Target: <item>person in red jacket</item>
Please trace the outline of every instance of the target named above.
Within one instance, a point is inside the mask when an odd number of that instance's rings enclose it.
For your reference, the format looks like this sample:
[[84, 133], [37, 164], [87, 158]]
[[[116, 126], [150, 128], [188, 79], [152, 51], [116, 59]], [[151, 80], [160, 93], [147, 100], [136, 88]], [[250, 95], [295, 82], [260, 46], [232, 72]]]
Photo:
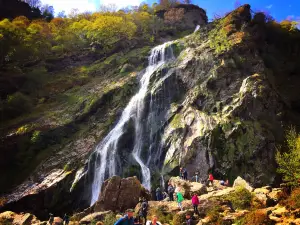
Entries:
[[209, 175], [208, 182], [208, 186], [210, 182], [213, 187], [213, 184], [214, 178], [211, 172]]
[[196, 193], [194, 193], [192, 199], [192, 203], [194, 210], [194, 214], [200, 215], [199, 214], [198, 207], [200, 203], [198, 197]]

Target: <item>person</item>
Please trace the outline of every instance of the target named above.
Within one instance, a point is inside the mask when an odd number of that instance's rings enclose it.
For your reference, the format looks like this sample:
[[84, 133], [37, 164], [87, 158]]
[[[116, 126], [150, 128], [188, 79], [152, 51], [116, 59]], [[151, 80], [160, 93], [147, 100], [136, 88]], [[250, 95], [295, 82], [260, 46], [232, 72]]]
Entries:
[[49, 215], [50, 216], [49, 220], [49, 224], [52, 225], [54, 221], [54, 216], [51, 212]]
[[184, 178], [183, 173], [183, 168], [180, 168], [180, 178], [183, 179]]
[[188, 179], [187, 176], [188, 178], [188, 173], [186, 168], [183, 168], [183, 178], [184, 180], [188, 180]]
[[174, 201], [174, 188], [172, 184], [170, 182], [168, 186], [169, 201]]
[[200, 215], [199, 210], [198, 212], [198, 207], [200, 203], [198, 197], [196, 193], [194, 193], [192, 199], [192, 203], [194, 210], [194, 214]]
[[115, 222], [114, 225], [134, 225], [134, 220], [133, 215], [134, 211], [133, 209], [129, 209], [126, 211], [126, 215]]
[[158, 221], [158, 217], [155, 215], [154, 216], [153, 214], [152, 219], [151, 221], [147, 221], [146, 225], [160, 225], [162, 224]]
[[166, 201], [168, 200], [168, 194], [165, 192], [162, 193], [163, 197], [163, 200]]
[[141, 223], [139, 218], [134, 218], [134, 225], [142, 225], [142, 223]]
[[148, 211], [148, 203], [146, 199], [145, 198], [141, 204], [141, 207], [139, 211], [139, 221], [141, 221], [141, 218], [144, 218], [144, 224], [146, 224]]
[[181, 190], [179, 190], [176, 195], [177, 195], [177, 200], [178, 206], [181, 210], [182, 211], [183, 211], [182, 202], [184, 199], [182, 193], [179, 191]]
[[198, 172], [195, 172], [195, 182], [198, 182], [199, 179]]
[[227, 178], [224, 185], [228, 187], [229, 187], [229, 180]]
[[220, 181], [220, 185], [225, 186], [225, 182], [226, 181], [222, 180]]
[[159, 186], [156, 190], [156, 197], [157, 201], [161, 201], [162, 199], [162, 192]]
[[66, 213], [63, 218], [63, 221], [65, 225], [68, 225], [69, 223], [69, 217]]
[[194, 221], [190, 212], [187, 212], [186, 215], [186, 225], [194, 225]]
[[209, 175], [208, 182], [208, 186], [210, 182], [213, 187], [213, 184], [214, 178], [211, 172]]

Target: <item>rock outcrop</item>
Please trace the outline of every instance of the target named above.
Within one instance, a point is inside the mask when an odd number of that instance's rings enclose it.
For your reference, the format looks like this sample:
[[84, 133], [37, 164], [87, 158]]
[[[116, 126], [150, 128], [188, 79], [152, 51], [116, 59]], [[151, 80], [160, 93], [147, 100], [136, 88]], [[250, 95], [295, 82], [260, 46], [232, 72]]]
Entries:
[[40, 221], [33, 215], [28, 213], [18, 214], [15, 213], [10, 211], [5, 211], [7, 212], [0, 213], [0, 224], [3, 225], [9, 224], [18, 225], [39, 225], [40, 223]]
[[173, 177], [168, 181], [174, 186], [172, 187], [176, 187], [176, 191], [178, 189], [180, 189], [180, 191], [186, 199], [187, 198], [191, 198], [191, 196], [195, 193], [199, 196], [208, 192], [206, 186], [200, 183], [195, 182], [191, 182], [183, 180], [178, 177]]
[[95, 204], [94, 209], [95, 212], [99, 212], [105, 210], [120, 211], [124, 211], [130, 208], [134, 208], [140, 200], [141, 198], [145, 198], [150, 200], [150, 195], [148, 191], [142, 186], [140, 182], [136, 177], [122, 178], [118, 176], [113, 176], [113, 177], [105, 181], [102, 186], [100, 195], [98, 200]]
[[167, 10], [161, 10], [156, 13], [160, 18], [164, 19], [165, 23], [174, 25], [180, 29], [184, 30], [189, 29], [194, 29], [198, 25], [202, 26], [207, 24], [208, 20], [206, 13], [203, 9], [196, 5], [188, 4], [179, 4]]

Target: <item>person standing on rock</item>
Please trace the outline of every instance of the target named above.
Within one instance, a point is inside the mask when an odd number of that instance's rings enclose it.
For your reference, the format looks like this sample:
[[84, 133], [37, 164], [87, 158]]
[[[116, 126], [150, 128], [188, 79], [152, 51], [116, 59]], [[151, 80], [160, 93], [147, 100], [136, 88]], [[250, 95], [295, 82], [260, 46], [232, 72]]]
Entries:
[[129, 209], [126, 211], [126, 215], [118, 220], [119, 221], [116, 221], [114, 225], [134, 225], [134, 220], [133, 215], [134, 211], [133, 209]]
[[162, 195], [162, 191], [161, 191], [160, 187], [157, 187], [156, 192], [156, 197], [157, 201], [161, 201], [163, 197]]
[[188, 179], [188, 173], [186, 168], [183, 168], [183, 179], [187, 181]]
[[208, 182], [208, 186], [211, 182], [212, 187], [213, 185], [214, 178], [211, 172], [209, 175]]
[[196, 193], [194, 193], [192, 199], [192, 203], [194, 210], [194, 214], [197, 214], [199, 217], [200, 214], [198, 210], [198, 207], [200, 203], [198, 197]]
[[169, 183], [168, 188], [169, 201], [174, 201], [174, 190], [175, 192], [174, 188], [171, 183]]
[[182, 203], [184, 199], [182, 193], [179, 191], [181, 190], [179, 190], [176, 195], [177, 196], [177, 200], [178, 206], [181, 210], [182, 212], [183, 210]]
[[158, 220], [158, 218], [155, 214], [154, 216], [153, 214], [152, 219], [151, 221], [147, 221], [146, 225], [162, 225]]
[[63, 218], [64, 224], [64, 225], [68, 225], [69, 223], [69, 217], [66, 213]]
[[181, 179], [184, 179], [183, 170], [183, 168], [180, 168], [180, 172], [179, 175]]
[[50, 216], [49, 220], [49, 224], [52, 225], [54, 221], [54, 216], [51, 212], [49, 215]]
[[141, 218], [144, 218], [144, 224], [146, 224], [148, 211], [148, 203], [146, 199], [144, 199], [141, 205], [141, 207], [139, 211], [139, 220], [141, 223]]

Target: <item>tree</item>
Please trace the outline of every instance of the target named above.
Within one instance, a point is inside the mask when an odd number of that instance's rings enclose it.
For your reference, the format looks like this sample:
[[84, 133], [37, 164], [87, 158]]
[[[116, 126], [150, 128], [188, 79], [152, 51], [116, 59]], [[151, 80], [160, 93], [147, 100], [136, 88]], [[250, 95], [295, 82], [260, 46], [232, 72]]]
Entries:
[[40, 8], [41, 6], [42, 5], [40, 0], [23, 0], [23, 2], [25, 2], [31, 6], [31, 7], [36, 8]]
[[113, 4], [101, 4], [100, 7], [100, 12], [105, 12], [103, 13], [112, 12], [116, 12], [118, 7], [116, 6], [118, 5], [111, 3]]
[[66, 16], [65, 11], [62, 11], [58, 13], [57, 17], [60, 18], [66, 18]]
[[48, 21], [50, 22], [54, 17], [54, 7], [47, 4], [45, 5], [43, 5], [41, 9], [43, 17]]
[[298, 186], [299, 186], [300, 174], [300, 135], [296, 132], [295, 128], [291, 128], [287, 133], [286, 137], [287, 149], [286, 151], [281, 153], [278, 149], [276, 156], [276, 160], [279, 166], [277, 171], [283, 175], [283, 180], [293, 187]]

